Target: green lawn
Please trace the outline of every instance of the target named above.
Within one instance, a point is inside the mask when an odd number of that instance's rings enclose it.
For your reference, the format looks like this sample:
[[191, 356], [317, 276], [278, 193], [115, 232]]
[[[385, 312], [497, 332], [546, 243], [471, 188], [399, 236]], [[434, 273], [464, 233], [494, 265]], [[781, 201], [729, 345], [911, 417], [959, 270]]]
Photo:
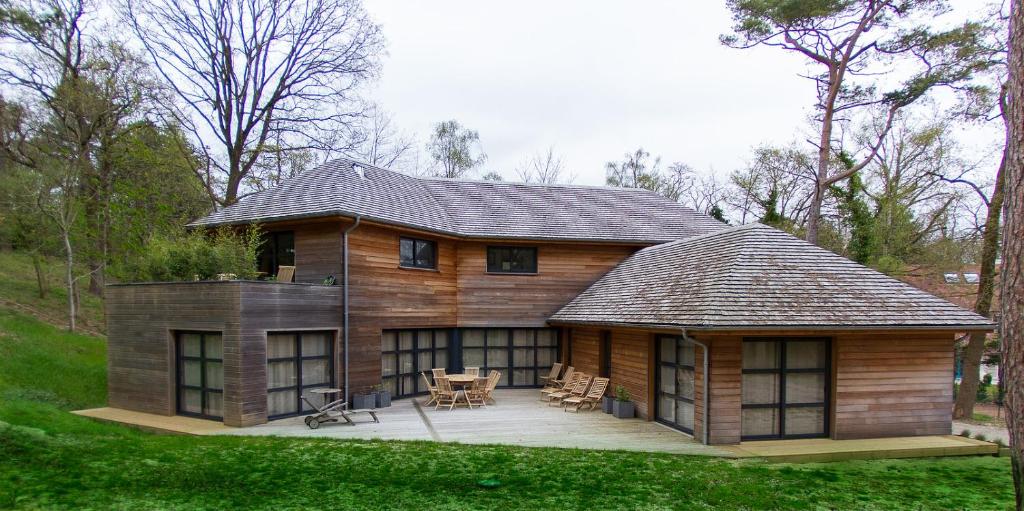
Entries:
[[[67, 334], [27, 317], [0, 309], [0, 460], [0, 509], [503, 509], [1010, 509], [1014, 504], [1008, 459], [988, 457], [858, 462], [805, 465], [777, 465], [682, 456], [601, 451], [468, 446], [417, 442], [370, 442], [305, 439], [159, 436], [95, 422], [66, 413], [67, 409], [103, 405], [105, 390], [102, 339]], [[491, 477], [503, 482], [498, 489], [482, 489], [475, 482]]]

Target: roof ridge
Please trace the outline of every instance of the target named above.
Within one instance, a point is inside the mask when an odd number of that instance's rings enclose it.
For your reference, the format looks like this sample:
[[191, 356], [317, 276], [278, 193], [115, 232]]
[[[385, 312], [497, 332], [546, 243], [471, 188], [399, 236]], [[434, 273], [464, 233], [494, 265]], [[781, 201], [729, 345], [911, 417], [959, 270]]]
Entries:
[[757, 222], [753, 222], [748, 224], [742, 224], [735, 226], [730, 226], [726, 228], [664, 243], [645, 247], [638, 252], [659, 250], [686, 243], [700, 241], [712, 237], [755, 228], [765, 228], [775, 230], [779, 230]]

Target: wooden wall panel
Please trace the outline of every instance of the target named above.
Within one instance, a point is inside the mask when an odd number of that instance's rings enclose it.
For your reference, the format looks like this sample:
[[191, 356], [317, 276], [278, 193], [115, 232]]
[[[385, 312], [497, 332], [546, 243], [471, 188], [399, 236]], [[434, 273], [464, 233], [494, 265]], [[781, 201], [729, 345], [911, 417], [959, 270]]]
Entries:
[[883, 334], [863, 333], [842, 334], [835, 338], [835, 397], [833, 438], [840, 439], [925, 435], [947, 435], [951, 433], [953, 393], [952, 384], [954, 367], [952, 334], [918, 333], [896, 333]]
[[341, 222], [322, 222], [297, 225], [294, 229], [295, 239], [295, 282], [314, 283], [321, 283], [328, 275], [333, 275], [340, 281], [343, 272]]
[[571, 359], [575, 370], [584, 372], [593, 375], [598, 375], [600, 361], [599, 354], [601, 330], [581, 328], [573, 331], [572, 349], [573, 351]]
[[[458, 284], [459, 300], [458, 321], [460, 326], [485, 326], [489, 325], [535, 327], [545, 326], [547, 318], [635, 251], [636, 247], [576, 244], [527, 244], [538, 248], [538, 274], [531, 275], [487, 274], [486, 269], [486, 249], [489, 244], [480, 242], [458, 242]], [[493, 243], [493, 245], [508, 245], [508, 243]]]
[[613, 394], [617, 385], [622, 385], [629, 391], [636, 406], [636, 410], [639, 417], [651, 420], [653, 410], [650, 406], [651, 373], [650, 360], [653, 335], [648, 332], [639, 330], [612, 330], [610, 389]]
[[742, 352], [742, 336], [701, 336], [697, 339], [703, 342], [710, 341], [710, 390], [709, 403], [710, 411], [709, 444], [739, 444], [741, 432], [741, 394], [742, 368], [741, 364]]

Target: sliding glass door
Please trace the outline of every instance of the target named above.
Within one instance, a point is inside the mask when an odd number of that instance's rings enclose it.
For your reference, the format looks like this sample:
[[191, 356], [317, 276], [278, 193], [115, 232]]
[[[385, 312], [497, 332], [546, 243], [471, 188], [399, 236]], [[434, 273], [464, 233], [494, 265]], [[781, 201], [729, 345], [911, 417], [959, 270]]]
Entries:
[[814, 338], [748, 338], [743, 341], [742, 368], [742, 440], [822, 437], [828, 435], [828, 396], [830, 356], [830, 339]]
[[178, 332], [176, 338], [177, 414], [217, 420], [223, 420], [223, 346], [221, 334], [217, 332]]
[[674, 336], [659, 336], [657, 340], [658, 346], [658, 369], [656, 374], [658, 394], [656, 404], [658, 421], [691, 434], [694, 430], [695, 366], [695, 348], [692, 343], [684, 341], [682, 337]]
[[420, 329], [418, 330], [385, 330], [382, 335], [382, 383], [385, 389], [391, 392], [393, 397], [405, 397], [426, 393], [427, 389], [420, 373], [425, 371], [429, 373], [433, 368], [449, 368], [448, 357], [450, 329]]
[[333, 386], [333, 332], [287, 332], [285, 333], [271, 333], [267, 335], [267, 387], [268, 417], [272, 419], [297, 415], [301, 412], [311, 411], [310, 407], [299, 399], [304, 391], [312, 388]]
[[504, 329], [461, 329], [462, 367], [479, 367], [482, 375], [487, 375], [492, 369], [502, 372], [499, 387], [534, 387], [540, 384], [539, 376], [546, 376], [554, 363], [558, 361], [558, 334], [556, 329], [538, 328]]

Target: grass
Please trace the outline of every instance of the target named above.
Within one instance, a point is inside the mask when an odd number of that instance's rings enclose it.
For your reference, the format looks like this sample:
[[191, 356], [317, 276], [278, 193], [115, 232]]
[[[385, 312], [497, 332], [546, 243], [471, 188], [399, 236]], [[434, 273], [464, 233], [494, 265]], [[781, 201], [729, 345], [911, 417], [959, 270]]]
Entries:
[[972, 418], [974, 421], [983, 422], [991, 422], [995, 419], [993, 416], [981, 413], [973, 413]]
[[[55, 325], [67, 326], [67, 296], [63, 262], [58, 259], [44, 258], [42, 264], [45, 286], [47, 290], [45, 297], [40, 297], [38, 285], [31, 257], [25, 253], [0, 250], [0, 306], [16, 309]], [[79, 322], [89, 330], [102, 332], [103, 318], [102, 299], [88, 293], [83, 289], [81, 293], [82, 302], [79, 313]], [[83, 278], [80, 283], [84, 287], [89, 282]]]
[[[66, 334], [22, 314], [0, 311], [0, 509], [504, 509], [1011, 509], [1014, 501], [1008, 459], [987, 457], [846, 462], [826, 464], [784, 465], [661, 454], [407, 442], [343, 441], [320, 439], [160, 436], [91, 421], [65, 412], [70, 409], [104, 404], [103, 342], [99, 338]], [[496, 479], [502, 484], [490, 490], [476, 484], [483, 479]]]

